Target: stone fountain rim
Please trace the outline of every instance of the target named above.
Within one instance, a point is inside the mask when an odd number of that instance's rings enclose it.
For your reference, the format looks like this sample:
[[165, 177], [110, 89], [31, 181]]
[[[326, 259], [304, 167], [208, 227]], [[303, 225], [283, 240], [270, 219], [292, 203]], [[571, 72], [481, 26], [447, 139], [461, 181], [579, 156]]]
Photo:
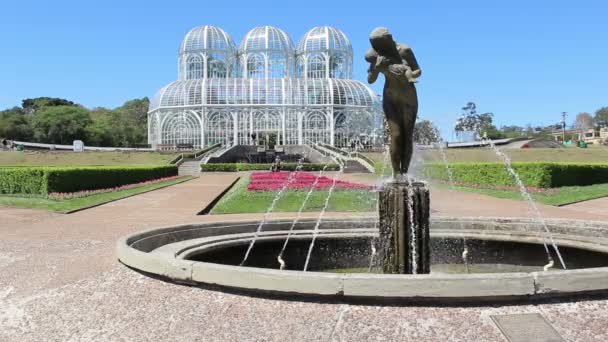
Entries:
[[[117, 243], [117, 256], [122, 263], [135, 269], [160, 276], [175, 282], [197, 285], [214, 285], [226, 288], [269, 294], [293, 294], [309, 297], [325, 297], [383, 299], [387, 298], [450, 301], [456, 300], [479, 301], [525, 298], [532, 299], [556, 296], [588, 294], [608, 291], [608, 267], [573, 270], [523, 273], [471, 274], [390, 275], [378, 274], [337, 274], [318, 272], [282, 271], [271, 269], [226, 265], [186, 260], [168, 254], [143, 252], [130, 246], [132, 242], [158, 235], [182, 232], [191, 229], [215, 228], [225, 226], [256, 226], [260, 221], [240, 220], [234, 221], [189, 224], [150, 229], [121, 238]], [[599, 231], [605, 232], [608, 239], [608, 222], [556, 219], [550, 219], [546, 222], [551, 225], [563, 225], [573, 229], [584, 228], [586, 232]], [[534, 220], [517, 218], [477, 218], [432, 217], [432, 222], [448, 222], [459, 221], [492, 224], [504, 223], [511, 224], [531, 224]], [[326, 223], [374, 220], [370, 217], [347, 220], [341, 219], [324, 219]], [[361, 227], [350, 230], [345, 229], [342, 234], [360, 237]], [[290, 219], [270, 220], [268, 224], [279, 224], [292, 223]], [[596, 243], [602, 251], [608, 250], [608, 243]], [[309, 223], [314, 219], [301, 219], [302, 223]], [[237, 235], [233, 233], [214, 235], [219, 236]], [[564, 236], [582, 236], [569, 234]]]

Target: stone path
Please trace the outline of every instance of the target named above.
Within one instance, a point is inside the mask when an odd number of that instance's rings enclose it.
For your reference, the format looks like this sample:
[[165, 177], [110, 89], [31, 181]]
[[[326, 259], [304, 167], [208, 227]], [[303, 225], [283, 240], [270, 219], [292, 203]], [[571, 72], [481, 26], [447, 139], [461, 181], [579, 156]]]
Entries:
[[[259, 214], [208, 216], [195, 216], [200, 209], [235, 179], [236, 174], [204, 174], [201, 178], [68, 215], [56, 214], [32, 210], [0, 207], [0, 341], [82, 340], [109, 341], [127, 340], [182, 341], [301, 341], [316, 340], [357, 341], [361, 340], [480, 341], [505, 341], [489, 316], [504, 313], [541, 313], [565, 339], [573, 341], [608, 341], [608, 300], [583, 300], [576, 302], [553, 302], [540, 305], [519, 305], [464, 307], [384, 306], [348, 305], [255, 298], [168, 283], [144, 276], [119, 264], [113, 255], [117, 237], [155, 226], [204, 221], [254, 219], [263, 216]], [[525, 202], [499, 199], [471, 193], [451, 193], [434, 188], [432, 201], [434, 214], [472, 216], [528, 216]], [[540, 206], [545, 216], [608, 220], [608, 214], [599, 211], [595, 213], [575, 207], [559, 208]], [[343, 216], [343, 213], [328, 213], [328, 216]], [[279, 214], [278, 217], [290, 217], [294, 214]]]
[[603, 216], [608, 214], [608, 197], [601, 198], [572, 204], [561, 207], [571, 210], [580, 211], [586, 212], [594, 216], [598, 215]]

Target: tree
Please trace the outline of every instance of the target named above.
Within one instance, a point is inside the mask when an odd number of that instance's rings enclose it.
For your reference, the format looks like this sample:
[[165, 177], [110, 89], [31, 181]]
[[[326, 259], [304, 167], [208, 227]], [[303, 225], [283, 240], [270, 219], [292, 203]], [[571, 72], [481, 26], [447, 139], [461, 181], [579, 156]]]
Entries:
[[13, 140], [30, 141], [33, 137], [33, 132], [31, 126], [31, 116], [25, 114], [22, 108], [18, 107], [14, 107], [14, 108], [6, 110], [0, 112], [0, 138], [7, 138]]
[[502, 126], [500, 130], [504, 136], [504, 137], [509, 138], [516, 138], [524, 136], [529, 136], [533, 135], [528, 133], [524, 127], [519, 126], [515, 125], [510, 125], [512, 126]]
[[86, 128], [86, 134], [87, 138], [85, 142], [89, 145], [96, 146], [102, 146], [106, 147], [121, 146], [117, 144], [117, 135], [120, 123], [117, 117], [112, 110], [104, 108], [96, 108], [89, 113], [92, 121]]
[[431, 121], [427, 120], [423, 120], [416, 122], [414, 129], [414, 142], [424, 145], [429, 145], [436, 142], [440, 142], [440, 133], [438, 129]]
[[573, 128], [580, 130], [582, 132], [589, 129], [594, 127], [594, 122], [593, 118], [590, 114], [585, 112], [578, 113], [573, 124]]
[[39, 110], [46, 107], [65, 106], [80, 106], [69, 100], [59, 98], [43, 97], [37, 97], [39, 98], [25, 99], [22, 102], [22, 107], [25, 112], [29, 114], [34, 113]]
[[479, 134], [493, 140], [496, 139], [501, 139], [506, 138], [506, 135], [502, 132], [495, 126], [491, 123], [483, 123], [479, 130]]
[[594, 120], [596, 124], [601, 125], [608, 125], [608, 107], [602, 107], [595, 112]]
[[115, 109], [97, 108], [91, 111], [69, 100], [47, 97], [40, 97], [22, 100], [23, 107], [17, 107], [0, 112], [0, 137], [11, 139], [45, 143], [70, 144], [76, 139], [83, 140], [87, 145], [102, 146], [129, 147], [147, 145], [147, 113], [150, 101], [147, 97], [127, 101], [121, 106]]
[[131, 147], [137, 145], [142, 145], [147, 144], [147, 114], [149, 106], [149, 99], [146, 97], [132, 100], [126, 102], [120, 107], [116, 108], [114, 111], [118, 113], [122, 124], [121, 131], [121, 138], [117, 146]]
[[86, 128], [91, 122], [89, 111], [83, 107], [77, 106], [55, 106], [53, 107], [44, 107], [35, 114], [33, 118], [33, 124], [34, 138], [40, 142], [56, 144], [70, 144], [75, 140], [81, 140], [86, 139]]
[[[455, 131], [459, 132], [470, 131], [475, 133], [480, 136], [484, 133], [491, 132], [494, 137], [499, 130], [492, 124], [493, 118], [493, 113], [489, 113], [477, 114], [476, 106], [474, 102], [468, 102], [462, 109], [462, 113], [455, 126]], [[492, 139], [489, 135], [488, 137]]]

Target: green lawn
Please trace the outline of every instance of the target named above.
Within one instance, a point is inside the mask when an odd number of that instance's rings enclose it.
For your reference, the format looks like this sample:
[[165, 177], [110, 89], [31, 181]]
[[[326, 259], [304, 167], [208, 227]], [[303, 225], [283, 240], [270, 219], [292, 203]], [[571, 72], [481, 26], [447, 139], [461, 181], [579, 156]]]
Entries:
[[163, 154], [155, 152], [81, 152], [77, 153], [73, 152], [45, 151], [26, 151], [22, 152], [14, 151], [4, 151], [0, 153], [0, 166], [4, 165], [21, 166], [34, 166], [52, 165], [59, 166], [90, 165], [102, 165], [106, 166], [117, 165], [158, 165], [167, 164], [177, 156], [175, 153]]
[[[243, 177], [217, 204], [211, 211], [211, 214], [246, 213], [265, 213], [268, 209], [277, 191], [248, 191], [246, 187], [249, 181], [249, 177]], [[374, 211], [376, 207], [376, 194], [365, 190], [341, 190], [335, 189], [332, 194], [327, 210], [330, 211], [350, 211], [357, 212]], [[273, 212], [297, 212], [302, 204], [308, 190], [287, 190], [279, 200], [274, 208]], [[304, 211], [320, 211], [323, 207], [326, 198], [328, 194], [328, 190], [315, 190], [308, 201]]]
[[[596, 184], [598, 185], [582, 186], [573, 186], [557, 188], [555, 191], [545, 192], [530, 192], [533, 199], [538, 202], [544, 204], [558, 206], [586, 200], [588, 200], [608, 196], [608, 184]], [[457, 186], [455, 190], [473, 192], [483, 194], [495, 197], [522, 200], [523, 199], [519, 191], [515, 190], [505, 190], [489, 189], [470, 187]]]
[[0, 205], [19, 207], [26, 208], [43, 209], [53, 211], [66, 213], [85, 208], [109, 202], [148, 191], [157, 189], [180, 183], [194, 178], [190, 176], [186, 176], [158, 182], [134, 187], [118, 191], [96, 194], [84, 197], [65, 200], [61, 200], [51, 199], [39, 196], [28, 196], [28, 197], [16, 195], [0, 195]]

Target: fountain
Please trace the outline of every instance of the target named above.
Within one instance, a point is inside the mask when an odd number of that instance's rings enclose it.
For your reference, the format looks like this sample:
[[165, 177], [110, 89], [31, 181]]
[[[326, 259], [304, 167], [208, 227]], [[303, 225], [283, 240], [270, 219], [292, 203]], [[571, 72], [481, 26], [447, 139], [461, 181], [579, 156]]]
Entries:
[[[342, 171], [337, 175], [317, 219], [302, 218], [301, 213], [324, 170], [320, 171], [293, 219], [271, 219], [269, 215], [286, 190], [288, 181], [277, 193], [262, 220], [202, 223], [157, 228], [130, 235], [118, 240], [117, 258], [131, 268], [179, 283], [215, 286], [222, 290], [237, 290], [264, 295], [280, 294], [293, 296], [388, 300], [399, 299], [448, 302], [532, 299], [569, 295], [578, 295], [608, 291], [608, 223], [584, 221], [544, 219], [537, 210], [535, 219], [509, 218], [471, 218], [431, 217], [430, 212], [430, 193], [426, 183], [412, 179], [407, 173], [412, 155], [412, 132], [417, 113], [417, 98], [414, 84], [420, 75], [420, 69], [412, 52], [407, 46], [394, 42], [388, 30], [381, 28], [373, 30], [370, 40], [373, 47], [365, 55], [369, 64], [368, 81], [375, 82], [380, 72], [385, 75], [383, 105], [390, 133], [390, 158], [393, 176], [378, 187], [378, 215], [325, 218], [325, 211], [336, 182]], [[536, 206], [519, 180], [523, 196]], [[496, 150], [508, 166], [508, 159]], [[349, 309], [345, 304], [340, 315]], [[519, 179], [511, 167], [515, 181]], [[559, 266], [551, 262], [558, 258]]]

